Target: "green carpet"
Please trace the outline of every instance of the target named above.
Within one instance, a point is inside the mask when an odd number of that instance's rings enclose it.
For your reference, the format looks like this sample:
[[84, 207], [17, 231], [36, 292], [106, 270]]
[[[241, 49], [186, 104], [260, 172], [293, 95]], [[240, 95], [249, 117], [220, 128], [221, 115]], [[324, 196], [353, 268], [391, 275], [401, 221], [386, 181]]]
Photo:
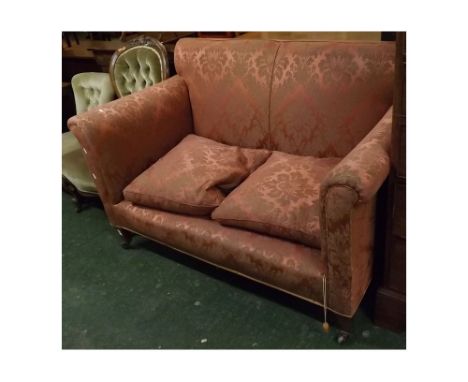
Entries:
[[104, 211], [95, 205], [76, 214], [70, 195], [63, 194], [62, 211], [62, 348], [67, 349], [334, 349], [401, 349], [406, 347], [406, 334], [397, 334], [375, 326], [363, 311], [358, 311], [352, 336], [345, 344], [339, 345], [335, 340], [337, 331], [334, 327], [329, 335], [322, 332], [321, 322], [306, 312], [310, 306], [284, 294], [208, 265], [140, 237], [134, 238], [132, 244], [134, 248], [127, 250], [121, 249], [118, 235], [108, 223]]

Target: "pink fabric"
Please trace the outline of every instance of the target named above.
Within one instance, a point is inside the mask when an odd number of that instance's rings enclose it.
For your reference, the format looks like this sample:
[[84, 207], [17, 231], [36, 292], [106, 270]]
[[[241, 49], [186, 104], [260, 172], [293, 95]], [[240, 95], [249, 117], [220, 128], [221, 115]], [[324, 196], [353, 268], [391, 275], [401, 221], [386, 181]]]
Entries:
[[[183, 39], [176, 45], [175, 62], [179, 75], [154, 86], [70, 119], [69, 126], [84, 148], [89, 168], [96, 177], [96, 184], [110, 221], [115, 226], [129, 229], [221, 266], [311, 300], [321, 303], [322, 275], [327, 274], [329, 308], [343, 315], [350, 316], [354, 314], [371, 279], [374, 218], [376, 192], [388, 174], [388, 149], [391, 130], [390, 113], [380, 120], [392, 104], [394, 43], [338, 42], [299, 42]], [[320, 250], [265, 235], [223, 226], [209, 219], [178, 215], [136, 206], [122, 199], [122, 191], [128, 184], [170, 150], [186, 136], [193, 133], [227, 144], [249, 148], [260, 148], [298, 155], [309, 155], [319, 158], [341, 157], [342, 161], [320, 180]]]
[[175, 147], [130, 183], [123, 191], [125, 199], [139, 205], [180, 213], [195, 215], [207, 215], [224, 200], [224, 190], [229, 190], [234, 188], [269, 157], [271, 153], [267, 150], [255, 149], [248, 149], [225, 145], [209, 139], [190, 134], [186, 137]]
[[325, 42], [291, 41], [241, 40], [181, 39], [176, 46], [175, 59], [177, 72], [186, 80], [190, 95], [196, 134], [232, 145], [282, 151], [287, 153], [320, 157], [343, 157], [369, 132], [392, 104], [395, 48], [392, 42]]
[[319, 220], [320, 215], [319, 200], [320, 183], [326, 175], [340, 160], [339, 158], [320, 158], [297, 156], [278, 152], [274, 152], [264, 165], [263, 165], [229, 195], [212, 214], [212, 218], [226, 225], [244, 228], [298, 242], [316, 248], [320, 248], [321, 234]]
[[322, 301], [322, 278], [326, 268], [325, 261], [321, 258], [319, 250], [260, 234], [223, 226], [216, 222], [202, 217], [186, 216], [133, 205], [129, 201], [124, 201], [113, 207], [114, 225], [134, 231], [207, 261], [292, 293], [319, 303]]
[[271, 80], [276, 49], [280, 46], [277, 42], [262, 40], [242, 40], [180, 39], [176, 46], [175, 53], [175, 63], [178, 74], [184, 77], [189, 89], [194, 121], [194, 130], [196, 134], [224, 143], [237, 146], [253, 148], [268, 148], [269, 112], [269, 100]]
[[375, 206], [376, 194], [379, 188], [389, 173], [389, 153], [392, 122], [392, 108], [386, 114], [360, 143], [336, 166], [330, 171], [322, 183], [320, 193], [320, 202], [321, 206], [320, 223], [322, 230], [322, 254], [327, 259], [328, 267], [328, 274], [327, 279], [328, 285], [330, 306], [339, 307], [340, 312], [350, 316], [355, 313], [372, 277]]
[[90, 171], [94, 176], [99, 194], [105, 205], [117, 203], [123, 199], [122, 191], [132, 180], [172, 148], [193, 129], [189, 96], [184, 80], [179, 76], [175, 76], [169, 79], [150, 87], [106, 104], [97, 107], [68, 119], [68, 126], [86, 151], [85, 155]]
[[395, 51], [393, 43], [354, 42], [296, 42], [283, 42], [278, 50], [272, 82], [270, 122], [271, 149], [296, 154], [320, 157], [342, 157], [352, 150], [375, 125], [392, 104], [393, 96], [394, 62]]

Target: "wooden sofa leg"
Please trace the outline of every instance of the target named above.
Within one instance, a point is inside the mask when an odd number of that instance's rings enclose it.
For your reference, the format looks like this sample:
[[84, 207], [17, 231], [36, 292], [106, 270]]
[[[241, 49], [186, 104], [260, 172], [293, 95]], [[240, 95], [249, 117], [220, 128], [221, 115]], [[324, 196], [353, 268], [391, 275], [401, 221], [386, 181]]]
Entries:
[[131, 240], [134, 235], [132, 232], [126, 230], [121, 228], [117, 228], [117, 231], [119, 235], [121, 238], [121, 244], [122, 248], [127, 249], [131, 248]]

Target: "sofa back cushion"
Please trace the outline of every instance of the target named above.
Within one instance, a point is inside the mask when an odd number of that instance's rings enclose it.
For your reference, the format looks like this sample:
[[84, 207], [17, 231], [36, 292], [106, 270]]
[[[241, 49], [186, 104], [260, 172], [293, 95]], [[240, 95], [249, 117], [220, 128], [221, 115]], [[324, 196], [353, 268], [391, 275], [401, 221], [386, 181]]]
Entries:
[[182, 39], [177, 43], [175, 53], [175, 64], [177, 73], [183, 77], [187, 84], [189, 90], [195, 133], [202, 136], [227, 144], [253, 148], [268, 148], [269, 110], [268, 101], [275, 54], [279, 44], [273, 41], [261, 40], [216, 40], [200, 39]]
[[297, 154], [321, 157], [343, 157], [356, 146], [367, 133], [375, 126], [392, 104], [393, 96], [394, 58], [394, 43], [366, 42], [297, 42], [282, 43], [276, 57], [272, 85], [270, 119], [271, 149]]
[[220, 39], [182, 39], [176, 44], [175, 57], [176, 70], [186, 81], [190, 94], [195, 134], [221, 142], [242, 147], [263, 148], [301, 155], [343, 157], [370, 131], [392, 104], [394, 67], [394, 42], [333, 42]]

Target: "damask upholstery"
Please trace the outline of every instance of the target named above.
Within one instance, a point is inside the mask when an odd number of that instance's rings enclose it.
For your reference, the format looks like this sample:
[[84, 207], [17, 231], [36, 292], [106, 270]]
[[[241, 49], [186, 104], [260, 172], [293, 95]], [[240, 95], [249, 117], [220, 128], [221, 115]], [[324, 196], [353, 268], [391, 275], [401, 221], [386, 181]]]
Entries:
[[[347, 317], [353, 316], [371, 280], [376, 193], [389, 172], [389, 142], [391, 131], [391, 111], [394, 45], [390, 43], [342, 43], [181, 39], [176, 46], [175, 63], [178, 75], [151, 87], [94, 109], [70, 119], [68, 125], [86, 151], [86, 159], [93, 174], [111, 224], [138, 233], [219, 266], [252, 278], [318, 304], [322, 301], [322, 281], [326, 279], [328, 308]], [[341, 158], [338, 164], [322, 172], [314, 167], [310, 176], [320, 182], [319, 205], [320, 249], [267, 235], [225, 226], [207, 218], [176, 214], [139, 206], [123, 200], [123, 189], [190, 133], [230, 145], [280, 151], [284, 153], [321, 158]]]
[[272, 83], [270, 123], [271, 149], [296, 154], [320, 157], [344, 157], [370, 131], [392, 104], [393, 96], [393, 81], [395, 48], [393, 43], [374, 43], [306, 42], [297, 41], [282, 44], [278, 51]]
[[212, 218], [226, 225], [249, 229], [294, 241], [319, 249], [321, 238], [319, 220], [320, 213], [319, 202], [320, 185], [327, 173], [341, 160], [337, 158], [318, 158], [292, 155], [279, 152], [274, 152], [264, 165], [263, 165], [229, 195], [212, 214]]
[[196, 215], [209, 215], [224, 199], [224, 190], [233, 189], [266, 160], [271, 153], [267, 150], [248, 149], [225, 145], [209, 139], [189, 134], [175, 147], [131, 182], [123, 191], [125, 199], [136, 204], [168, 211]]
[[320, 254], [320, 250], [272, 237], [234, 228], [225, 227], [214, 221], [202, 217], [188, 216], [181, 215], [135, 205], [127, 201], [122, 201], [113, 207], [113, 213], [114, 225], [141, 234], [145, 236], [222, 268], [232, 271], [314, 302], [320, 304], [322, 300], [322, 276], [325, 272], [326, 265]]
[[177, 72], [185, 79], [190, 95], [193, 117], [194, 133], [223, 143], [237, 146], [253, 148], [268, 148], [269, 112], [268, 102], [270, 91], [270, 85], [276, 51], [279, 45], [275, 41], [259, 40], [235, 40], [181, 39], [177, 44], [175, 50], [175, 64]]
[[246, 147], [263, 148], [301, 155], [310, 155], [318, 157], [343, 157], [365, 136], [392, 104], [394, 61], [395, 48], [393, 43], [362, 42], [321, 42], [295, 41], [182, 39], [175, 47], [176, 70], [186, 80], [190, 95], [194, 122], [194, 133], [224, 143]]
[[[71, 81], [75, 99], [77, 114], [111, 101], [117, 96], [120, 97], [153, 85], [168, 77], [167, 52], [160, 42], [144, 37], [129, 41], [127, 46], [120, 49], [112, 56], [114, 61], [110, 69], [110, 74], [89, 72], [76, 74]], [[72, 133], [68, 132], [62, 135], [62, 174], [79, 192], [89, 194], [97, 194], [96, 186], [92, 175], [87, 167], [81, 146]]]
[[322, 184], [323, 193], [332, 185], [345, 185], [357, 192], [360, 201], [367, 201], [372, 198], [380, 187], [389, 172], [390, 164], [389, 152], [390, 147], [393, 107], [390, 107], [380, 120], [375, 126], [361, 141], [328, 175]]
[[390, 164], [389, 154], [392, 122], [392, 109], [391, 107], [378, 123], [356, 147], [336, 166], [330, 171], [322, 182], [320, 192], [320, 224], [322, 231], [322, 253], [328, 260], [328, 268], [329, 302], [331, 306], [340, 306], [343, 312], [350, 314], [354, 313], [371, 280], [373, 260], [372, 252], [373, 246], [376, 192], [384, 181], [389, 172]]
[[187, 135], [193, 131], [190, 101], [185, 82], [180, 76], [174, 76], [167, 80], [145, 89], [96, 108], [84, 114], [72, 117], [68, 122], [68, 127], [75, 135], [85, 149], [87, 162], [91, 171], [94, 175], [99, 194], [104, 204], [115, 204], [123, 200], [123, 190], [129, 183], [171, 149]]

